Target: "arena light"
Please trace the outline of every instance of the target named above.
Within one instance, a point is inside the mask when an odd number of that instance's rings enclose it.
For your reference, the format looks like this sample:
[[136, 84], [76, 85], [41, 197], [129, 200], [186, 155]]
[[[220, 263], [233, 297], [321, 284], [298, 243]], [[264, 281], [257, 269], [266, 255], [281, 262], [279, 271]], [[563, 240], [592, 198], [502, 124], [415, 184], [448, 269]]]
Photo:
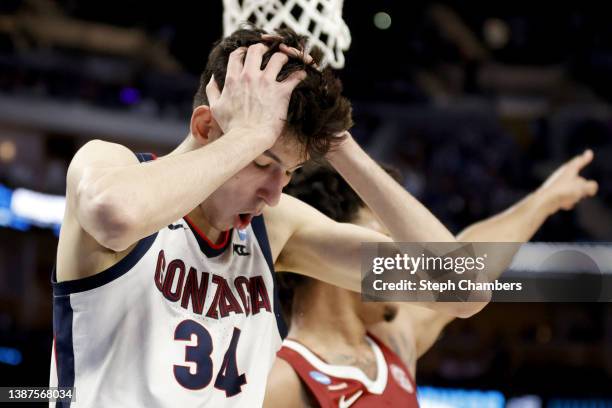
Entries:
[[9, 140], [4, 141], [0, 142], [0, 161], [5, 162], [9, 162], [13, 161], [16, 156], [17, 152], [17, 148], [14, 142]]
[[11, 204], [11, 211], [17, 216], [28, 220], [32, 223], [39, 226], [49, 226], [61, 223], [63, 218], [65, 203], [65, 198], [62, 196], [58, 196], [40, 193], [25, 189], [20, 188], [13, 192]]
[[125, 87], [127, 88], [123, 88], [120, 92], [120, 99], [123, 104], [130, 105], [136, 104], [140, 102], [141, 98], [139, 90], [135, 88], [129, 87]]
[[0, 184], [0, 226], [7, 227], [22, 231], [26, 231], [33, 225], [39, 227], [53, 229], [56, 235], [59, 234], [59, 230], [63, 217], [65, 205], [65, 197], [56, 195], [45, 194], [25, 189], [18, 189], [14, 191]]
[[374, 19], [373, 20], [376, 27], [381, 30], [386, 30], [390, 28], [392, 21], [391, 17], [388, 13], [384, 12], [379, 12], [374, 15]]
[[17, 349], [9, 347], [0, 347], [0, 363], [16, 366], [22, 363], [22, 353]]
[[417, 393], [419, 404], [422, 408], [447, 408], [468, 407], [491, 408], [505, 408], [505, 397], [500, 391], [483, 391], [477, 390], [455, 389], [442, 388], [427, 386], [419, 386]]

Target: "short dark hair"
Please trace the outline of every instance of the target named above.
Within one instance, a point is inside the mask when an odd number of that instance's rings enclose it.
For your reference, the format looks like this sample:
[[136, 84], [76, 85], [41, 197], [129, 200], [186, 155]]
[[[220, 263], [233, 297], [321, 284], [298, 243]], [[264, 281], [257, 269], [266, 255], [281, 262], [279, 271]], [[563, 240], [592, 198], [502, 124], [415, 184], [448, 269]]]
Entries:
[[[319, 158], [325, 155], [339, 138], [335, 135], [353, 126], [350, 101], [341, 95], [343, 85], [333, 74], [330, 68], [319, 70], [315, 65], [321, 62], [322, 52], [314, 46], [309, 52], [314, 62], [306, 65], [303, 58], [291, 57], [278, 74], [277, 80], [282, 81], [292, 73], [302, 69], [307, 73], [306, 78], [294, 89], [290, 100], [285, 130], [289, 131], [310, 157]], [[229, 54], [237, 48], [264, 42], [270, 48], [263, 56], [262, 69], [266, 66], [271, 56], [278, 50], [281, 43], [304, 51], [307, 38], [287, 28], [277, 30], [275, 39], [268, 41], [262, 40], [262, 35], [269, 34], [263, 30], [249, 27], [237, 30], [229, 36], [218, 41], [210, 52], [205, 70], [201, 75], [199, 87], [193, 102], [194, 110], [197, 106], [209, 104], [205, 88], [213, 74], [221, 91], [224, 85]]]
[[[355, 220], [360, 209], [366, 206], [364, 202], [339, 173], [330, 166], [325, 164], [311, 163], [296, 171], [289, 185], [282, 191], [291, 195], [312, 206], [335, 221], [342, 222], [351, 222]], [[279, 286], [279, 296], [285, 320], [290, 321], [292, 302], [296, 288], [303, 287], [313, 281], [313, 279], [299, 274], [285, 272], [277, 275]], [[399, 183], [402, 183], [402, 176], [400, 171], [394, 167], [388, 165], [380, 164], [385, 171]]]

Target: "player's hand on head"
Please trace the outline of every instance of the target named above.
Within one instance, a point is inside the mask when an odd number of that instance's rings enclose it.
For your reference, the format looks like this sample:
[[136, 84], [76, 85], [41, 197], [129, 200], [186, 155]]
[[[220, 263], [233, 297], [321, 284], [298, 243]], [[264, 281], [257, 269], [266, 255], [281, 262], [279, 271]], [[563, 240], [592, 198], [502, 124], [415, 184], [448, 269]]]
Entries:
[[206, 90], [213, 116], [223, 131], [227, 132], [235, 128], [257, 128], [268, 141], [272, 145], [281, 134], [287, 117], [287, 111], [292, 91], [306, 76], [305, 71], [295, 71], [282, 81], [275, 80], [280, 71], [290, 58], [284, 53], [280, 52], [274, 53], [263, 71], [261, 68], [263, 56], [269, 49], [264, 43], [257, 43], [247, 48], [241, 47], [233, 51], [229, 57], [224, 87], [221, 92], [213, 76], [207, 86]]
[[279, 45], [279, 50], [284, 53], [290, 57], [295, 58], [302, 59], [306, 65], [313, 65], [316, 69], [318, 66], [314, 61], [313, 57], [308, 53], [304, 50], [300, 50], [294, 47], [289, 46], [283, 43], [282, 42], [283, 39], [282, 36], [275, 34], [263, 34], [261, 39], [265, 42], [281, 41]]
[[545, 194], [549, 201], [551, 212], [555, 212], [561, 209], [568, 210], [572, 209], [578, 202], [585, 198], [594, 196], [598, 190], [598, 183], [593, 180], [588, 180], [580, 175], [580, 171], [586, 167], [593, 159], [593, 153], [590, 149], [576, 156], [562, 165], [544, 182], [539, 191]]

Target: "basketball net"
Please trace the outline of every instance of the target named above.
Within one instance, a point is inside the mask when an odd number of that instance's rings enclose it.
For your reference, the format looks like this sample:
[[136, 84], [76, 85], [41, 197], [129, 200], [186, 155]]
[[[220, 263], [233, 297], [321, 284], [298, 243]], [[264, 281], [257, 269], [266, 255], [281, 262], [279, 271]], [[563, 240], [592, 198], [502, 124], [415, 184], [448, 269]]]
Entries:
[[348, 27], [342, 18], [342, 12], [343, 0], [223, 0], [224, 10], [223, 16], [224, 36], [228, 36], [248, 21], [264, 31], [272, 32], [280, 28], [288, 27], [300, 34], [306, 35], [309, 39], [307, 47], [318, 46], [323, 52], [323, 58], [320, 67], [328, 65], [336, 69], [344, 67], [344, 51], [348, 50], [351, 42], [351, 36]]

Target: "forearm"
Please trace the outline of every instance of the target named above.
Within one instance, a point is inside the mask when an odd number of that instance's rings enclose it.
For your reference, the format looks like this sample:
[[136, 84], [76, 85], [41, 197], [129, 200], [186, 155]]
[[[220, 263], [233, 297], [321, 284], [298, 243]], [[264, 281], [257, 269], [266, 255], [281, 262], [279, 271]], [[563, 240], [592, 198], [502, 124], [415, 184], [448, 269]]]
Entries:
[[222, 184], [269, 147], [258, 138], [255, 132], [242, 129], [229, 132], [206, 146], [181, 154], [172, 155], [148, 163], [110, 168], [90, 168], [85, 170], [79, 184], [80, 220], [86, 231], [88, 225], [94, 230], [97, 223], [103, 223], [106, 216], [112, 220], [118, 218], [109, 214], [120, 214], [121, 221], [115, 224], [125, 226], [120, 230], [121, 240], [119, 247], [128, 245], [160, 229], [187, 214], [203, 201]]
[[333, 166], [360, 196], [368, 206], [379, 218], [389, 231], [394, 240], [400, 242], [442, 242], [455, 241], [453, 235], [434, 215], [392, 178], [372, 159], [363, 150], [353, 139], [349, 138], [340, 148], [328, 155], [328, 159]]
[[[550, 204], [551, 197], [544, 191], [538, 189], [508, 209], [501, 213], [471, 225], [457, 235], [457, 240], [464, 242], [504, 242], [509, 244], [493, 247], [491, 245], [485, 246], [490, 256], [486, 274], [479, 277], [481, 281], [491, 282], [496, 279], [507, 269], [520, 246], [517, 244], [513, 245], [509, 243], [521, 243], [529, 241], [553, 211]], [[488, 301], [470, 302], [471, 314], [476, 313], [487, 305]], [[486, 299], [492, 294], [481, 291], [478, 295]], [[478, 246], [473, 246], [478, 251]]]
[[552, 211], [549, 205], [549, 198], [546, 193], [540, 190], [537, 190], [514, 205], [501, 213], [471, 225], [466, 228], [457, 235], [457, 240], [467, 242], [525, 242], [529, 241], [546, 220]]

